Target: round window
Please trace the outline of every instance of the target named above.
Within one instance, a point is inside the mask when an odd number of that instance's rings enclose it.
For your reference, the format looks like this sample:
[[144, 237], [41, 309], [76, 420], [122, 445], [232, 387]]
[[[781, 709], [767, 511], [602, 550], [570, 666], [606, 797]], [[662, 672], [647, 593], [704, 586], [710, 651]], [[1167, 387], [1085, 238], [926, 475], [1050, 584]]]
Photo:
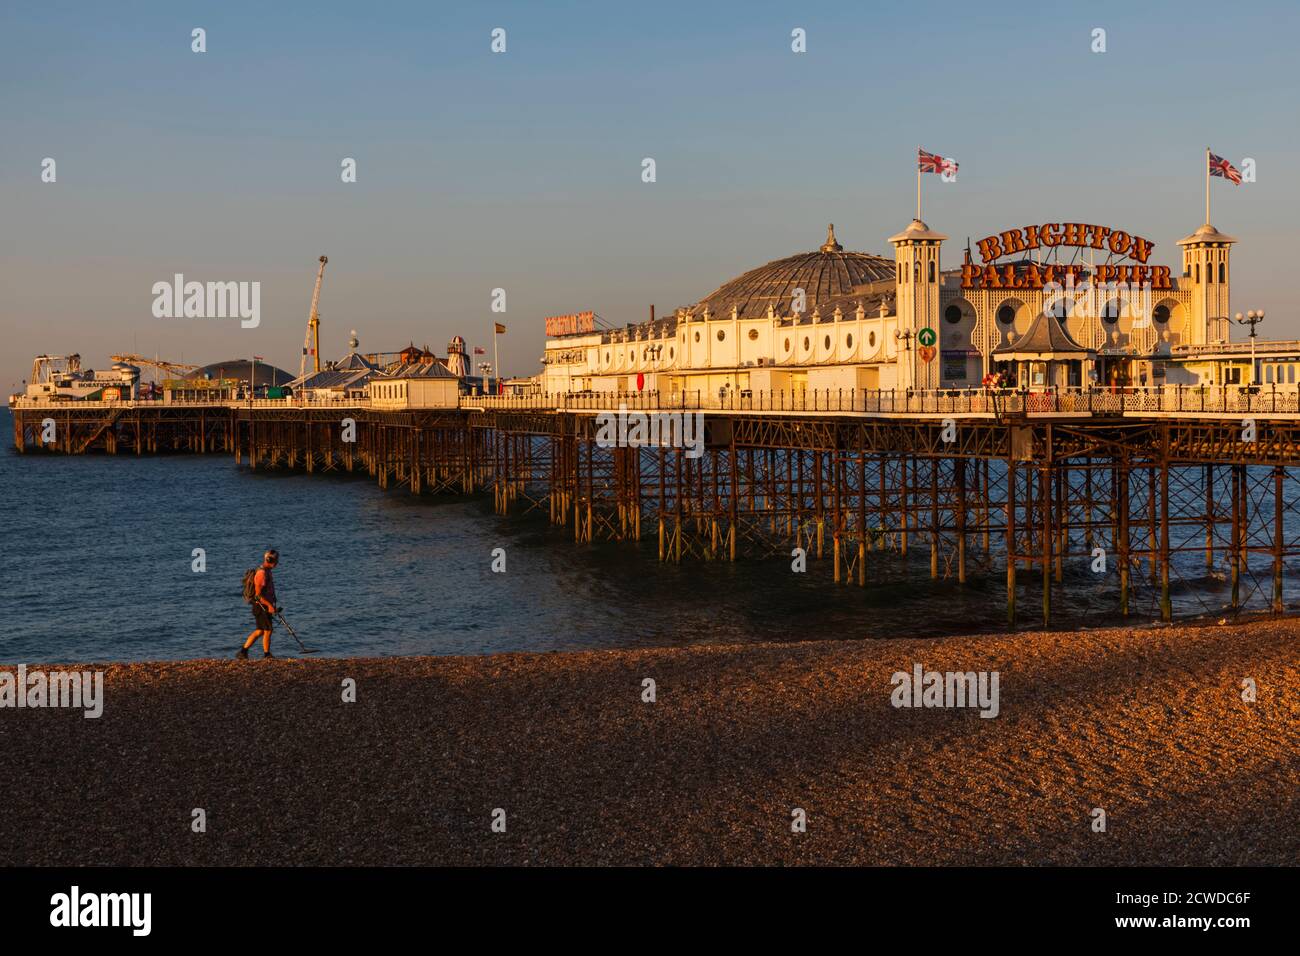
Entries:
[[784, 341], [784, 351], [789, 352], [791, 348], [791, 340], [787, 337]]
[[803, 349], [806, 351], [810, 349], [810, 337], [805, 336], [803, 343]]
[[830, 349], [831, 345], [831, 338], [828, 334], [824, 338], [824, 349]]
[[699, 331], [696, 331], [694, 335], [694, 341], [699, 344], [701, 336]]
[[1111, 325], [1116, 324], [1120, 316], [1121, 309], [1118, 300], [1112, 300], [1103, 307], [1101, 317], [1106, 324]]
[[1164, 305], [1161, 305], [1156, 307], [1153, 313], [1153, 318], [1156, 323], [1160, 324], [1164, 324], [1168, 322], [1170, 317], [1170, 313], [1168, 307]]
[[725, 340], [725, 332], [722, 328], [717, 331], [717, 338], [720, 342]]
[[962, 317], [962, 311], [960, 307], [956, 305], [950, 305], [945, 311], [945, 320], [951, 324], [955, 324], [961, 321]]
[[852, 349], [853, 345], [853, 337], [851, 333], [846, 336], [846, 348]]
[[1013, 323], [1015, 318], [1015, 309], [1008, 305], [1003, 305], [997, 312], [998, 321], [1005, 325], [1009, 325]]
[[874, 347], [876, 343], [876, 334], [874, 330], [869, 332], [868, 337], [868, 343], [870, 347]]
[[759, 333], [757, 329], [751, 329], [748, 333], [748, 338], [752, 341], [757, 341]]

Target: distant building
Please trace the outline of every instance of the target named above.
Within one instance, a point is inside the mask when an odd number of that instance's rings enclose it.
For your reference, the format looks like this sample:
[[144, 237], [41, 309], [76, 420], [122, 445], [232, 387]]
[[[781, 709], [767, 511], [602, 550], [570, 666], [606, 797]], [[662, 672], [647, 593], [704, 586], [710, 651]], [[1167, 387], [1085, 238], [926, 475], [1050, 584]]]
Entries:
[[333, 363], [318, 372], [311, 372], [288, 383], [294, 396], [303, 397], [310, 401], [338, 401], [364, 399], [367, 394], [367, 386], [371, 379], [381, 373], [377, 367], [354, 350], [337, 363]]
[[445, 364], [450, 372], [457, 377], [462, 379], [469, 375], [469, 363], [466, 353], [466, 344], [463, 337], [457, 335], [452, 338], [448, 346], [448, 356]]
[[404, 365], [425, 364], [430, 364], [438, 360], [436, 356], [427, 346], [423, 348], [415, 347], [413, 343], [398, 353], [399, 362]]
[[285, 386], [294, 379], [289, 372], [264, 362], [259, 361], [255, 363], [248, 359], [234, 359], [203, 366], [184, 377], [190, 380], [235, 380], [246, 387], [255, 373], [256, 379], [254, 384], [259, 390], [269, 386]]
[[542, 390], [540, 376], [520, 377], [502, 379], [500, 386], [502, 393], [511, 396], [520, 397], [540, 394]]
[[1260, 337], [1252, 350], [1251, 342], [1225, 343], [1197, 346], [1182, 346], [1173, 348], [1167, 363], [1166, 383], [1189, 385], [1289, 385], [1300, 382], [1300, 340], [1267, 340]]
[[456, 408], [459, 403], [461, 381], [439, 362], [416, 362], [402, 365], [371, 377], [366, 387], [372, 407], [384, 409], [436, 408]]

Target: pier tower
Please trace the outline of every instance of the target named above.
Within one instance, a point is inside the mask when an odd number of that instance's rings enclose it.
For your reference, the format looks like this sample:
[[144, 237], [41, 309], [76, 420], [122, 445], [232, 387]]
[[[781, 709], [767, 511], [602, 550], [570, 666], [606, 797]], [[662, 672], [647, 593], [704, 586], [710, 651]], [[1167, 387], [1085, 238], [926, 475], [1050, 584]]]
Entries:
[[1214, 226], [1207, 222], [1192, 234], [1178, 241], [1182, 251], [1182, 282], [1191, 292], [1188, 308], [1188, 326], [1185, 342], [1191, 345], [1227, 343], [1229, 336], [1230, 309], [1229, 294], [1231, 274], [1230, 267], [1230, 248], [1237, 240], [1218, 231]]
[[[898, 388], [934, 389], [939, 387], [941, 363], [938, 350], [940, 267], [940, 246], [947, 236], [933, 231], [922, 220], [914, 219], [904, 231], [888, 239], [895, 249], [897, 293], [896, 299]], [[928, 338], [929, 344], [922, 344]]]

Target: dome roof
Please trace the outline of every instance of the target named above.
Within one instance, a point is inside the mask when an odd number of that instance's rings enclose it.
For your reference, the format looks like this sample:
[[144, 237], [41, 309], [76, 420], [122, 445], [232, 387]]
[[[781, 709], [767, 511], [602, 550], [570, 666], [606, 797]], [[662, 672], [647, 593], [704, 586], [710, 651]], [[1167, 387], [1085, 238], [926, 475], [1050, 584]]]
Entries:
[[735, 305], [741, 318], [765, 316], [770, 304], [778, 315], [791, 313], [795, 289], [803, 288], [806, 300], [805, 315], [824, 302], [848, 296], [875, 282], [895, 279], [895, 263], [893, 259], [860, 252], [845, 252], [835, 238], [832, 224], [828, 229], [827, 241], [816, 251], [799, 254], [767, 263], [728, 282], [700, 301], [694, 308], [697, 316], [706, 306], [714, 317], [728, 316]]
[[1212, 224], [1205, 223], [1192, 234], [1178, 241], [1177, 245], [1190, 245], [1204, 242], [1215, 243], [1234, 243], [1238, 240], [1233, 237], [1220, 233]]
[[[232, 378], [248, 382], [253, 363], [247, 359], [232, 359], [223, 362], [211, 363], [184, 376], [190, 379], [219, 379]], [[278, 386], [286, 384], [294, 378], [286, 371], [259, 360], [256, 364], [256, 385], [269, 385]]]

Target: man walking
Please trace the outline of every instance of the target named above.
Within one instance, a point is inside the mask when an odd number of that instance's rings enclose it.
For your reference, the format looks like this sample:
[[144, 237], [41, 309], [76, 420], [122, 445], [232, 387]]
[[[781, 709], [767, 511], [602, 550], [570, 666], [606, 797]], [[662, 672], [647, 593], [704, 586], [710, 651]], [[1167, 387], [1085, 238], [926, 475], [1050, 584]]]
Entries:
[[245, 597], [250, 603], [256, 626], [236, 655], [238, 659], [248, 659], [248, 650], [261, 636], [264, 658], [271, 658], [270, 641], [273, 628], [272, 616], [281, 610], [276, 604], [273, 570], [278, 565], [278, 551], [272, 549], [265, 552], [262, 565], [253, 572], [245, 575]]

